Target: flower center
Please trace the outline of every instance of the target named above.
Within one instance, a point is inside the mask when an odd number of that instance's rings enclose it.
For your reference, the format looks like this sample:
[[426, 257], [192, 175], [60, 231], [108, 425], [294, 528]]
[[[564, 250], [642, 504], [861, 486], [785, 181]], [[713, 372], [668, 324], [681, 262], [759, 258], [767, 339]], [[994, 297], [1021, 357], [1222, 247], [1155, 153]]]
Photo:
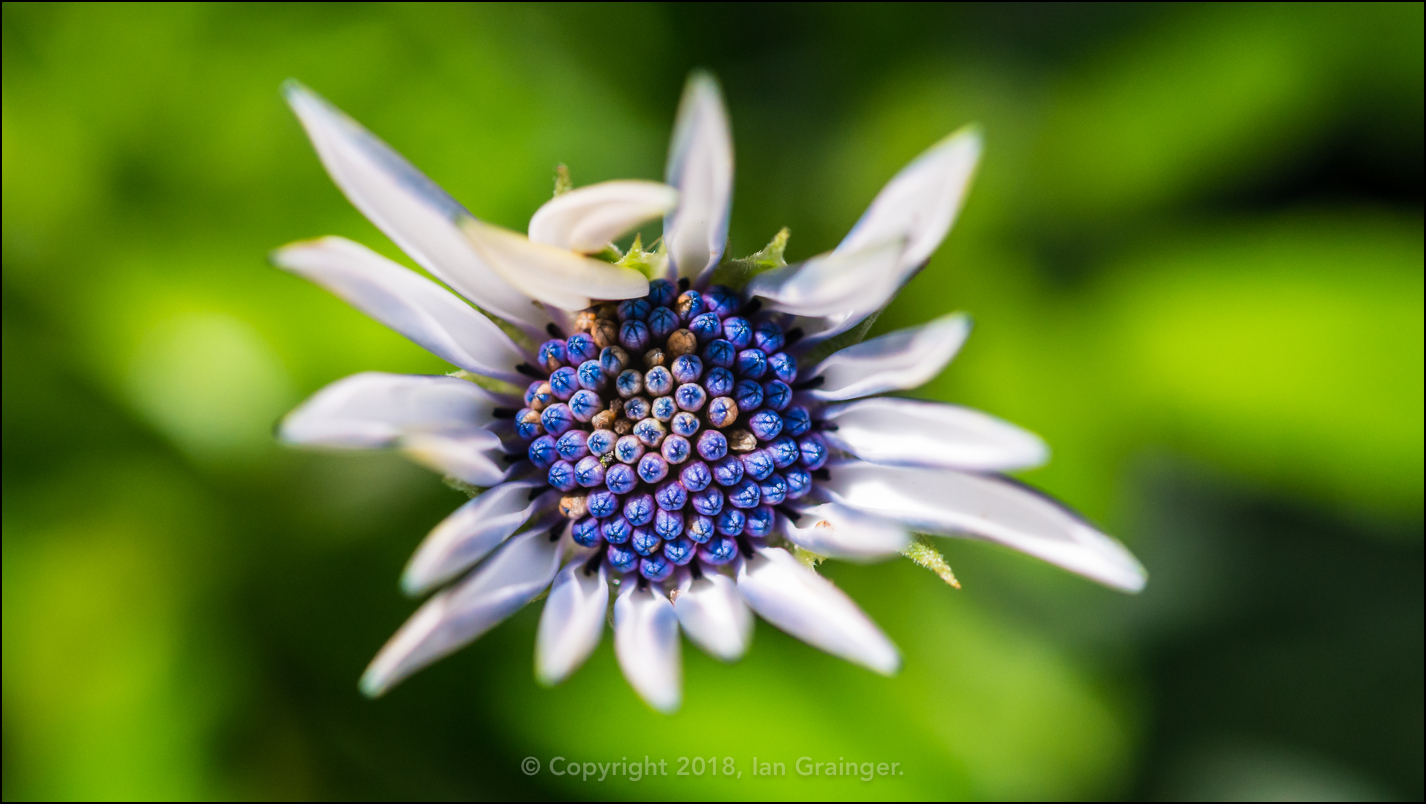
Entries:
[[545, 342], [539, 349], [535, 377], [516, 416], [517, 433], [529, 443], [528, 458], [545, 473], [548, 484], [564, 493], [559, 511], [574, 521], [573, 538], [582, 546], [600, 548], [593, 561], [606, 560], [618, 572], [636, 571], [651, 581], [667, 580], [678, 566], [723, 565], [773, 533], [778, 505], [806, 494], [828, 454], [827, 444], [813, 431], [808, 409], [792, 403], [798, 363], [784, 349], [796, 340], [730, 289], [715, 286], [703, 293], [656, 279], [645, 298], [601, 304], [578, 314], [575, 335]]

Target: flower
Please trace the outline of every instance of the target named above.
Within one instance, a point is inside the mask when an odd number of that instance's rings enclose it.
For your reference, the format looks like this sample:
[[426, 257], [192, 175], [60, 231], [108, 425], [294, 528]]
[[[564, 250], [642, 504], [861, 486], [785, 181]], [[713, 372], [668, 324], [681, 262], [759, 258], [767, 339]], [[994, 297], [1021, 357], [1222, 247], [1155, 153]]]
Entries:
[[[377, 696], [419, 668], [463, 646], [548, 590], [537, 636], [536, 675], [547, 685], [563, 681], [585, 661], [601, 639], [611, 594], [616, 658], [635, 691], [658, 711], [674, 712], [682, 697], [679, 632], [720, 660], [737, 660], [749, 647], [754, 613], [818, 648], [886, 675], [899, 669], [898, 649], [850, 599], [812, 568], [821, 556], [860, 560], [933, 551], [915, 533], [993, 540], [1124, 591], [1142, 588], [1145, 573], [1127, 550], [1061, 505], [997, 473], [1044, 463], [1048, 451], [1038, 437], [984, 413], [953, 405], [882, 396], [927, 382], [951, 360], [969, 333], [969, 320], [958, 314], [831, 351], [891, 298], [936, 250], [958, 212], [982, 148], [977, 130], [965, 129], [938, 142], [891, 180], [837, 249], [792, 266], [782, 261], [786, 230], [752, 258], [723, 262], [734, 170], [731, 134], [716, 82], [695, 73], [680, 103], [665, 183], [614, 181], [562, 192], [536, 211], [526, 237], [480, 221], [386, 145], [315, 94], [292, 81], [284, 89], [330, 175], [355, 206], [450, 291], [352, 242], [334, 236], [285, 246], [273, 255], [275, 264], [317, 283], [462, 370], [453, 377], [360, 373], [327, 386], [284, 419], [280, 436], [291, 444], [341, 448], [393, 448], [472, 487], [485, 489], [432, 530], [404, 570], [402, 585], [411, 596], [436, 591], [378, 653], [361, 680], [364, 692]], [[662, 215], [662, 247], [620, 254], [610, 242]], [[745, 281], [741, 290], [713, 282], [716, 275]]]

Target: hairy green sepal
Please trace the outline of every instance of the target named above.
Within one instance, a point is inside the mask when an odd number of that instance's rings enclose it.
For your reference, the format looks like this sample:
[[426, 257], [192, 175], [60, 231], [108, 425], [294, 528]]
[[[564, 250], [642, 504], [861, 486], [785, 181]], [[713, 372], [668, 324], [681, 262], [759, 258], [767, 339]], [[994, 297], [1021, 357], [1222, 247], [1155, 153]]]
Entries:
[[736, 289], [740, 289], [755, 276], [766, 271], [786, 266], [784, 254], [791, 230], [784, 226], [763, 249], [749, 256], [726, 261], [715, 270], [712, 279], [713, 284], [720, 284]]
[[913, 542], [900, 552], [919, 565], [933, 572], [949, 585], [957, 589], [961, 588], [949, 565], [943, 556], [931, 543], [927, 536], [918, 534]]

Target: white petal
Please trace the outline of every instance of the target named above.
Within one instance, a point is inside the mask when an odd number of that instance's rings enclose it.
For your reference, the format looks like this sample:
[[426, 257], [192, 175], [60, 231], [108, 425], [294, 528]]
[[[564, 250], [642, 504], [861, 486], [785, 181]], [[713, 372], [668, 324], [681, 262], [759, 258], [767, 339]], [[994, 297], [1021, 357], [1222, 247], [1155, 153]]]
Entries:
[[900, 667], [900, 658], [896, 648], [872, 621], [840, 590], [781, 548], [762, 548], [740, 566], [738, 573], [738, 589], [742, 597], [757, 614], [788, 633], [818, 648], [884, 675], [894, 674]]
[[605, 182], [580, 188], [555, 197], [540, 207], [530, 221], [528, 232], [531, 241], [583, 253], [598, 253], [611, 242], [647, 222], [662, 216], [676, 205], [679, 193], [673, 188], [657, 182], [627, 180]]
[[948, 404], [891, 398], [873, 398], [829, 406], [823, 409], [821, 418], [836, 425], [836, 429], [824, 431], [824, 437], [837, 447], [872, 463], [979, 471], [999, 471], [1028, 468], [1044, 464], [1048, 458], [1048, 447], [1039, 437], [1014, 425], [977, 410]]
[[614, 604], [615, 652], [623, 674], [639, 696], [657, 711], [669, 715], [681, 706], [682, 672], [677, 618], [672, 605], [662, 594], [648, 589], [638, 590], [631, 575]]
[[855, 317], [859, 320], [884, 305], [898, 290], [903, 278], [896, 268], [903, 242], [894, 240], [852, 253], [827, 253], [802, 263], [768, 271], [753, 278], [746, 287], [747, 295], [765, 298], [769, 309], [801, 316]]
[[688, 80], [678, 111], [666, 171], [666, 182], [679, 190], [679, 206], [665, 219], [664, 238], [675, 277], [687, 277], [699, 284], [716, 266], [725, 250], [733, 183], [733, 150], [730, 128], [717, 80], [705, 73], [695, 72]]
[[531, 241], [523, 235], [469, 218], [462, 225], [463, 232], [482, 259], [524, 293], [541, 302], [563, 310], [580, 310], [590, 306], [592, 299], [614, 300], [640, 297], [648, 293], [648, 279], [637, 271], [580, 255], [569, 250]]
[[824, 556], [859, 561], [873, 560], [895, 555], [910, 543], [911, 536], [907, 528], [898, 522], [833, 503], [826, 503], [795, 511], [801, 516], [796, 522], [787, 517], [782, 525], [783, 531], [792, 542], [810, 551]]
[[293, 80], [282, 88], [290, 106], [299, 117], [329, 174], [350, 201], [419, 265], [483, 308], [537, 332], [549, 321], [542, 310], [478, 259], [459, 231], [455, 221], [471, 217], [462, 206], [387, 145], [315, 93]]
[[736, 661], [745, 653], [751, 641], [753, 629], [753, 616], [738, 594], [735, 582], [727, 576], [714, 572], [710, 572], [695, 580], [690, 574], [683, 577], [674, 606], [675, 613], [684, 632], [695, 644], [714, 657], [727, 662]]
[[904, 168], [885, 186], [837, 249], [837, 253], [852, 253], [892, 239], [903, 240], [907, 245], [898, 265], [911, 271], [925, 262], [939, 245], [949, 230], [961, 206], [982, 150], [982, 141], [978, 129], [968, 127], [955, 132], [934, 145]]
[[286, 416], [280, 427], [280, 436], [286, 443], [339, 448], [375, 448], [395, 445], [403, 437], [419, 434], [467, 435], [491, 421], [492, 409], [502, 401], [471, 382], [453, 377], [406, 375], [377, 372], [363, 372], [331, 383]]
[[361, 689], [369, 696], [378, 696], [412, 673], [472, 641], [528, 603], [546, 588], [559, 568], [560, 544], [549, 540], [544, 532], [531, 532], [512, 540], [461, 583], [434, 596], [413, 615], [386, 644], [368, 667], [361, 680]]
[[506, 479], [514, 467], [503, 459], [506, 455], [500, 437], [487, 430], [477, 430], [457, 435], [432, 435], [422, 434], [407, 436], [401, 440], [401, 451], [414, 461], [431, 469], [478, 487], [492, 487]]
[[403, 572], [402, 585], [407, 594], [418, 595], [454, 577], [473, 565], [507, 539], [537, 513], [553, 507], [557, 495], [548, 493], [531, 501], [530, 491], [546, 484], [540, 480], [504, 483], [488, 490], [464, 504], [434, 528], [417, 549]]
[[541, 616], [536, 642], [536, 677], [541, 684], [550, 685], [561, 683], [580, 667], [599, 644], [605, 624], [609, 595], [606, 571], [602, 563], [597, 572], [585, 574], [583, 562], [575, 561], [566, 566], [555, 579]]
[[851, 461], [830, 466], [831, 480], [823, 482], [822, 488], [843, 504], [903, 522], [919, 530], [946, 536], [969, 535], [993, 541], [1042, 559], [1105, 584], [1128, 591], [1139, 591], [1147, 579], [1142, 567], [1121, 543], [1098, 531], [1062, 505], [1005, 478], [981, 476], [953, 471], [891, 467]]
[[920, 326], [897, 331], [840, 350], [819, 363], [804, 379], [824, 377], [823, 383], [809, 392], [814, 398], [831, 401], [852, 399], [889, 391], [914, 388], [935, 377], [957, 353], [970, 332], [970, 318], [962, 314], [949, 314]]
[[374, 319], [401, 334], [450, 363], [476, 373], [516, 382], [522, 378], [512, 367], [528, 358], [501, 329], [473, 307], [433, 282], [360, 245], [340, 237], [327, 237], [288, 245], [274, 252], [271, 258], [276, 265], [319, 284]]

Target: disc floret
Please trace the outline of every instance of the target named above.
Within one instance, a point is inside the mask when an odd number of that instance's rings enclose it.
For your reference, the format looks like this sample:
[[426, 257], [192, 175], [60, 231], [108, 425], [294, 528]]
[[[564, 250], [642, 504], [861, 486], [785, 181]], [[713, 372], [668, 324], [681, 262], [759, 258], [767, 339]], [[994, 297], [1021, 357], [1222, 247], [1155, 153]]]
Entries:
[[811, 430], [808, 410], [792, 404], [797, 360], [784, 350], [798, 339], [729, 289], [716, 286], [703, 293], [656, 279], [646, 297], [596, 306], [575, 315], [576, 332], [564, 338], [554, 327], [537, 352], [538, 365], [521, 368], [534, 377], [524, 396], [525, 407], [515, 414], [517, 432], [528, 443], [527, 456], [552, 488], [564, 493], [559, 510], [574, 521], [573, 538], [616, 571], [635, 572], [649, 581], [665, 581], [677, 567], [721, 566], [770, 537], [776, 522], [775, 507], [809, 493], [813, 472], [826, 461], [827, 445]]

